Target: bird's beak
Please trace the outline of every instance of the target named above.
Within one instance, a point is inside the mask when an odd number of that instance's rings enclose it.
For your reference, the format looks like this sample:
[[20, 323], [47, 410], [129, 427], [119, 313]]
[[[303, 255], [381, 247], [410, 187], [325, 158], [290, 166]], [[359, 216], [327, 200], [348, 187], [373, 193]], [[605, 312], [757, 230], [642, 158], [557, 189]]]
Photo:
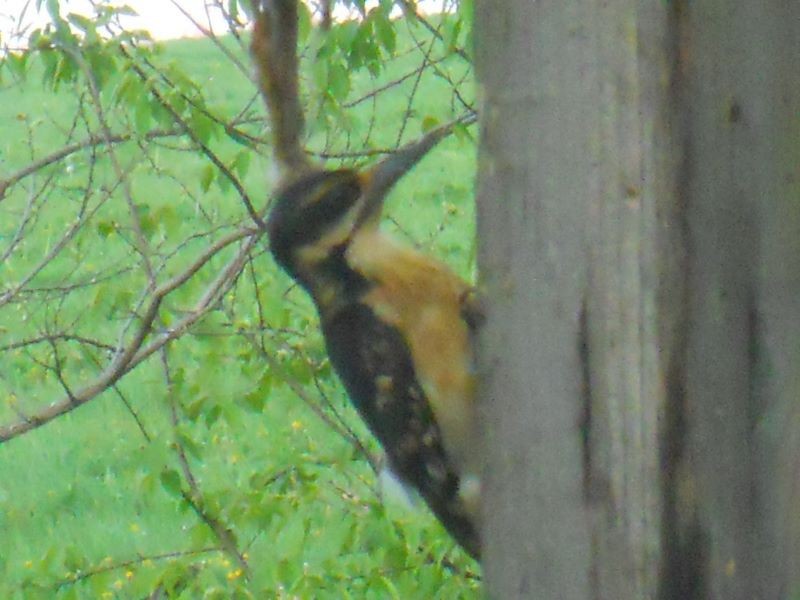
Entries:
[[430, 133], [417, 142], [405, 146], [382, 160], [374, 166], [360, 173], [363, 201], [363, 210], [359, 221], [363, 222], [380, 215], [384, 202], [391, 188], [424, 157], [426, 153], [438, 143], [446, 134], [438, 135], [432, 135]]

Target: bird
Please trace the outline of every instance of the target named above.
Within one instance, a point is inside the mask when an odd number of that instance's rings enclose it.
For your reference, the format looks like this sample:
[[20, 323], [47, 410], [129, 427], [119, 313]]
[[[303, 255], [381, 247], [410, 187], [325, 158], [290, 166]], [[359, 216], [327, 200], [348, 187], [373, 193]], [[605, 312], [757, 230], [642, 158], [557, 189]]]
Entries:
[[352, 403], [382, 446], [391, 469], [403, 483], [415, 489], [457, 543], [476, 559], [480, 559], [480, 460], [476, 398], [475, 340], [482, 313], [472, 286], [456, 275], [448, 265], [385, 233], [379, 226], [387, 193], [438, 139], [432, 136], [422, 142], [401, 149], [370, 168], [310, 169], [278, 189], [266, 223], [270, 250], [277, 264], [309, 294], [317, 309], [329, 359]]

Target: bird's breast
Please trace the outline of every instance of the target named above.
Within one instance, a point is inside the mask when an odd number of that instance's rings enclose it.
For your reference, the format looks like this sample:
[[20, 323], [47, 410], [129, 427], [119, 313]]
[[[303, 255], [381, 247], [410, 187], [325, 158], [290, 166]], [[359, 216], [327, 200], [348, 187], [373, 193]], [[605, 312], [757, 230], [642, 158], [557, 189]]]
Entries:
[[475, 439], [475, 378], [469, 332], [462, 315], [462, 301], [470, 287], [443, 263], [399, 243], [378, 231], [358, 237], [351, 242], [346, 254], [348, 265], [371, 283], [361, 299], [378, 317], [401, 332], [411, 351], [415, 371], [441, 429], [445, 446], [459, 468], [469, 472], [473, 466], [465, 464], [469, 455], [468, 445]]

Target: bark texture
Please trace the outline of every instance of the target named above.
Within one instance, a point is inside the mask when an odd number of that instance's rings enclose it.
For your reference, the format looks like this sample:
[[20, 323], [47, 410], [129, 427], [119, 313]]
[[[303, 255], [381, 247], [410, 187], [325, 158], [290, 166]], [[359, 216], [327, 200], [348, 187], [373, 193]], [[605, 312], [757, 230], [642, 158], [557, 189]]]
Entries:
[[485, 570], [492, 598], [786, 599], [800, 593], [800, 82], [795, 64], [800, 52], [800, 3], [790, 0], [733, 5], [722, 0], [650, 2], [632, 0], [539, 2], [476, 2], [476, 61], [483, 100], [478, 190], [479, 265], [488, 314], [482, 341], [483, 410], [486, 426]]

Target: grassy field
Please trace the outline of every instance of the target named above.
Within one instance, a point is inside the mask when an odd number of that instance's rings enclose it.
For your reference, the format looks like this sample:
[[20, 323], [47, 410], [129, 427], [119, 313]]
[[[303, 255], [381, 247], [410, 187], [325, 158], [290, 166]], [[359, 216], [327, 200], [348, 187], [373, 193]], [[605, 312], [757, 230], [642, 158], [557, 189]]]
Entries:
[[[168, 350], [176, 381], [167, 388], [159, 359], [150, 359], [119, 382], [119, 395], [109, 390], [80, 409], [0, 447], [0, 598], [143, 598], [160, 583], [186, 598], [260, 597], [337, 598], [477, 598], [476, 565], [462, 554], [425, 510], [410, 510], [381, 503], [373, 472], [353, 447], [333, 432], [235, 336], [225, 335], [231, 324], [213, 312]], [[393, 193], [386, 227], [442, 258], [468, 278], [473, 270], [473, 144], [453, 138], [442, 143]], [[152, 240], [162, 254], [176, 253], [170, 268], [177, 269], [204, 247], [205, 239], [181, 245], [193, 232], [208, 229], [209, 222], [226, 223], [242, 212], [233, 192], [213, 186], [205, 193], [200, 183], [205, 163], [196, 155], [164, 144], [157, 165], [140, 164], [132, 174], [132, 194], [153, 218]], [[285, 296], [288, 282], [264, 253], [253, 262], [253, 276], [265, 286], [263, 302], [270, 318], [304, 334], [282, 340], [282, 361], [314, 393], [323, 393], [362, 440], [369, 437], [326, 366], [311, 306], [295, 289]], [[43, 89], [35, 69], [23, 85], [12, 85], [7, 77], [0, 93], [1, 178], [57, 146], [77, 109], [74, 93]], [[131, 244], [121, 235], [108, 234], [108, 226], [125, 213], [120, 194], [105, 203], [59, 257], [33, 280], [37, 288], [131, 263]], [[207, 41], [178, 41], [167, 44], [162, 61], [174, 61], [205, 86], [210, 105], [230, 110], [244, 104], [254, 89]], [[233, 531], [253, 570], [249, 583], [176, 490], [171, 475], [177, 472], [168, 394], [177, 396], [184, 415], [177, 431], [185, 443], [206, 503]], [[146, 282], [140, 272], [122, 273], [89, 294], [67, 299], [59, 308], [60, 319], [75, 317], [77, 330], [102, 338], [116, 336], [122, 309]], [[60, 395], [59, 382], [36, 364], [36, 349], [29, 352], [0, 354], [0, 418], [3, 423]], [[42, 257], [76, 209], [68, 194], [43, 212], [35, 232], [0, 269], [0, 284], [13, 283]], [[350, 113], [356, 132], [365, 131], [375, 119], [372, 141], [377, 148], [394, 143], [414, 81], [409, 81], [373, 103], [366, 102]], [[0, 346], [34, 334], [55, 317], [49, 301], [39, 299], [0, 309]], [[416, 115], [448, 119], [448, 84], [432, 76], [420, 80], [414, 110]], [[28, 196], [20, 185], [0, 207], [0, 245], [12, 237]], [[255, 156], [244, 182], [255, 198], [265, 197], [268, 161]], [[225, 260], [223, 256], [198, 275], [198, 281], [175, 298], [169, 308], [177, 314]], [[58, 163], [49, 172], [62, 180], [64, 190], [85, 180], [85, 165]], [[245, 281], [230, 302], [245, 323], [252, 313]], [[380, 81], [391, 81], [410, 69], [416, 56], [393, 61]], [[365, 75], [357, 74], [351, 98], [377, 84]], [[316, 364], [319, 389], [297, 366]], [[148, 440], [119, 397], [126, 397], [144, 424]], [[242, 150], [222, 139], [214, 148], [225, 156]], [[118, 149], [125, 161], [140, 151], [134, 143]], [[316, 125], [309, 145], [320, 147], [325, 135]], [[410, 122], [406, 140], [420, 134], [419, 119]], [[73, 384], [92, 370], [75, 367]]]

